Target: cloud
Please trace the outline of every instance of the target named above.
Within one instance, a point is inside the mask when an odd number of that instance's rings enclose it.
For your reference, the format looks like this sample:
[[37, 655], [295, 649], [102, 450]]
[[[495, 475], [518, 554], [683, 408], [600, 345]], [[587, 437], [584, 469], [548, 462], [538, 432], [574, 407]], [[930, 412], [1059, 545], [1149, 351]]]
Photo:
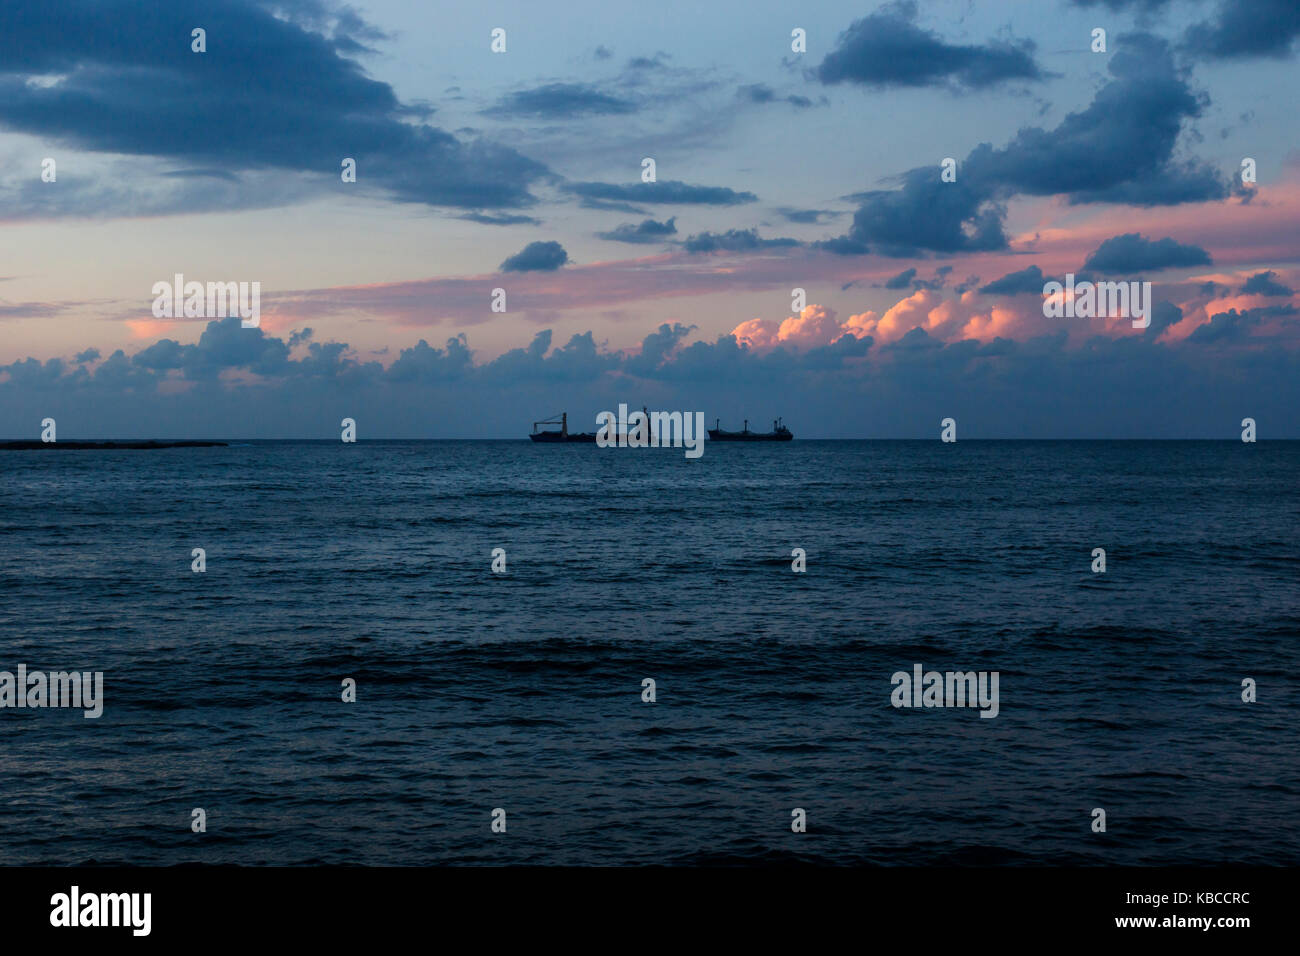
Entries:
[[789, 238], [763, 239], [758, 236], [756, 229], [742, 230], [733, 229], [720, 234], [706, 232], [688, 237], [683, 246], [688, 252], [695, 253], [721, 251], [744, 252], [753, 251], [766, 248], [791, 247], [801, 245], [797, 240]]
[[401, 349], [397, 358], [388, 369], [386, 377], [392, 382], [404, 383], [433, 380], [452, 381], [463, 378], [472, 366], [472, 352], [468, 347], [467, 338], [463, 334], [447, 340], [446, 349], [431, 347], [421, 338], [414, 347]]
[[551, 83], [535, 88], [511, 93], [501, 98], [496, 105], [483, 112], [495, 115], [552, 119], [574, 118], [593, 115], [617, 115], [635, 112], [637, 108], [634, 102], [604, 93], [589, 85], [572, 83]]
[[[338, 184], [341, 159], [356, 158], [361, 188], [373, 186], [399, 201], [468, 208], [523, 207], [535, 202], [529, 186], [549, 174], [545, 166], [509, 148], [480, 139], [462, 140], [425, 122], [431, 109], [400, 102], [388, 84], [369, 78], [355, 59], [378, 34], [346, 8], [333, 12], [314, 4], [289, 4], [276, 12], [245, 1], [214, 5], [196, 0], [178, 0], [147, 9], [129, 0], [7, 1], [0, 9], [0, 126], [83, 151], [155, 157], [233, 171], [279, 170], [318, 176], [321, 189]], [[207, 32], [207, 53], [191, 53], [189, 32], [200, 22]]]
[[824, 247], [836, 253], [860, 253], [872, 249], [886, 256], [914, 257], [924, 250], [943, 252], [973, 252], [1006, 248], [1007, 240], [1002, 224], [1006, 207], [992, 199], [990, 193], [966, 180], [942, 184], [935, 169], [916, 169], [902, 175], [903, 188], [896, 191], [878, 191], [870, 194], [855, 214], [850, 232], [837, 245], [827, 242]]
[[847, 256], [865, 255], [870, 252], [870, 248], [866, 243], [848, 236], [843, 236], [825, 240], [821, 240], [813, 243], [813, 248], [830, 252], [836, 255]]
[[891, 277], [884, 282], [883, 287], [892, 290], [907, 288], [917, 273], [917, 269], [913, 267], [905, 270]]
[[1156, 11], [1168, 4], [1171, 0], [1070, 0], [1076, 6], [1090, 8], [1100, 6], [1104, 6], [1112, 11], [1116, 12], [1127, 9], [1133, 9], [1146, 12]]
[[937, 34], [916, 26], [916, 3], [899, 2], [884, 6], [876, 12], [855, 22], [840, 36], [836, 47], [815, 70], [816, 77], [824, 84], [848, 82], [878, 87], [915, 87], [951, 84], [979, 90], [1009, 80], [1038, 80], [1044, 78], [1033, 58], [1035, 45], [1028, 40], [1015, 42], [991, 41], [984, 45], [955, 45], [944, 42]]
[[1211, 316], [1210, 321], [1194, 329], [1188, 338], [1188, 342], [1202, 345], [1214, 343], [1239, 342], [1247, 338], [1252, 331], [1260, 327], [1267, 319], [1278, 318], [1289, 318], [1300, 313], [1296, 307], [1289, 305], [1280, 305], [1240, 311], [1233, 309]]
[[762, 319], [752, 319], [737, 325], [731, 334], [738, 342], [751, 348], [768, 349], [781, 345], [808, 348], [830, 345], [846, 335], [856, 339], [853, 328], [842, 325], [837, 319], [835, 311], [822, 305], [810, 304], [803, 309], [798, 316], [791, 316], [779, 322]]
[[843, 214], [837, 211], [814, 209], [799, 209], [783, 208], [778, 210], [779, 214], [788, 221], [797, 224], [819, 224], [827, 219], [836, 217]]
[[1183, 310], [1171, 303], [1162, 300], [1156, 302], [1152, 308], [1151, 323], [1146, 334], [1153, 339], [1157, 337], [1167, 328], [1180, 322], [1184, 316]]
[[577, 182], [565, 184], [564, 191], [584, 199], [605, 202], [634, 203], [686, 204], [729, 206], [757, 201], [757, 197], [752, 193], [733, 190], [729, 188], [692, 185], [677, 181], [660, 181], [652, 183], [612, 184], [593, 182]]
[[1221, 0], [1213, 19], [1195, 24], [1187, 29], [1184, 40], [1187, 47], [1195, 53], [1208, 58], [1236, 59], [1260, 56], [1282, 58], [1292, 55], [1294, 41], [1300, 34], [1300, 5], [1293, 0], [1252, 0], [1247, 4], [1232, 0]]
[[1085, 110], [1068, 114], [1054, 130], [1023, 127], [1005, 148], [979, 144], [958, 166], [956, 182], [942, 182], [938, 165], [917, 168], [900, 175], [901, 189], [859, 193], [861, 203], [848, 234], [821, 246], [846, 255], [871, 249], [888, 256], [913, 256], [925, 251], [953, 253], [998, 250], [1009, 245], [1003, 226], [1007, 201], [1017, 196], [1065, 196], [1070, 203], [1120, 202], [1147, 206], [1170, 205], [1227, 198], [1229, 181], [1203, 164], [1171, 158], [1185, 120], [1201, 115], [1202, 102], [1176, 68], [1167, 42], [1146, 34], [1123, 35], [1107, 66], [1112, 76]]
[[1131, 274], [1213, 264], [1209, 253], [1200, 246], [1181, 244], [1169, 237], [1156, 241], [1149, 240], [1137, 233], [1129, 233], [1107, 239], [1086, 258], [1083, 270], [1103, 274]]
[[462, 215], [457, 218], [482, 224], [491, 225], [512, 225], [521, 224], [536, 225], [540, 224], [540, 220], [530, 216], [521, 214], [487, 214], [476, 212]]
[[762, 105], [777, 102], [783, 102], [798, 108], [809, 108], [814, 105], [812, 100], [807, 97], [795, 94], [780, 96], [770, 87], [764, 84], [759, 83], [741, 86], [737, 92], [738, 97], [750, 103]]
[[[0, 367], [0, 433], [26, 434], [32, 422], [51, 414], [87, 437], [134, 434], [158, 437], [335, 437], [340, 417], [355, 417], [368, 437], [522, 437], [534, 417], [566, 407], [571, 422], [592, 421], [613, 395], [632, 389], [653, 407], [696, 408], [727, 419], [784, 415], [800, 437], [932, 437], [939, 420], [959, 407], [967, 437], [1072, 438], [1115, 437], [1230, 437], [1244, 406], [1277, 437], [1300, 437], [1293, 410], [1300, 401], [1300, 353], [1295, 344], [1295, 307], [1216, 313], [1208, 328], [1183, 344], [1149, 334], [1093, 335], [1044, 324], [1039, 310], [1035, 334], [1018, 341], [999, 332], [1015, 326], [1018, 309], [981, 305], [973, 294], [957, 302], [920, 289], [885, 313], [852, 315], [841, 323], [831, 309], [816, 304], [780, 321], [758, 319], [714, 340], [689, 341], [692, 326], [662, 322], [633, 349], [608, 350], [589, 331], [573, 334], [555, 349], [549, 329], [492, 360], [480, 361], [463, 334], [434, 347], [423, 339], [399, 351], [391, 366], [355, 358], [346, 342], [309, 343], [300, 358], [290, 357], [287, 341], [229, 319], [209, 323], [195, 346], [164, 340], [130, 355], [119, 349], [93, 369], [58, 359], [25, 358]], [[1179, 321], [1179, 308], [1157, 301], [1152, 327]], [[439, 407], [473, 407], [474, 416], [430, 415]], [[1291, 332], [1284, 344], [1260, 334], [1269, 328]]]
[[172, 339], [163, 339], [137, 353], [131, 360], [133, 365], [154, 372], [179, 371], [184, 378], [198, 380], [215, 380], [224, 370], [240, 368], [259, 375], [282, 375], [290, 370], [289, 347], [282, 339], [267, 335], [261, 328], [243, 329], [237, 316], [222, 320], [209, 322], [201, 334], [197, 344], [183, 345]]
[[1293, 289], [1276, 281], [1276, 273], [1270, 270], [1254, 274], [1248, 278], [1241, 290], [1242, 294], [1248, 295], [1252, 294], [1275, 297], [1290, 296], [1296, 294]]
[[539, 241], [530, 243], [521, 251], [503, 261], [499, 271], [506, 272], [556, 271], [569, 261], [567, 253], [560, 243], [553, 241]]
[[0, 303], [0, 320], [13, 319], [40, 318], [47, 318], [57, 316], [72, 307], [70, 303], [24, 302], [22, 303]]
[[597, 237], [612, 241], [639, 244], [663, 242], [665, 238], [677, 234], [674, 217], [662, 222], [646, 219], [639, 224], [623, 223], [611, 231], [599, 233]]
[[1010, 295], [1036, 293], [1041, 295], [1046, 279], [1039, 266], [1034, 264], [1022, 270], [1010, 273], [981, 287], [978, 291], [983, 294]]
[[628, 59], [627, 68], [630, 71], [636, 71], [653, 70], [663, 68], [670, 56], [663, 52], [658, 52], [652, 57], [639, 56]]

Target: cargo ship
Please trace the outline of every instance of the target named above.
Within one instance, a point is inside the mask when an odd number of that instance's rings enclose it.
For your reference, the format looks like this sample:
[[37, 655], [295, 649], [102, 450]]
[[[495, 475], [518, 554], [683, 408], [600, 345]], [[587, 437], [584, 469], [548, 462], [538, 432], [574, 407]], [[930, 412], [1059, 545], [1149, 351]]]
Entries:
[[[534, 422], [532, 432], [529, 436], [533, 442], [550, 443], [596, 443], [596, 433], [569, 433], [567, 427], [567, 412], [561, 414], [560, 418], [542, 421]], [[538, 430], [538, 425], [557, 425], [561, 426], [559, 430]]]
[[744, 427], [742, 431], [738, 432], [723, 430], [720, 426], [720, 419], [717, 420], [716, 427], [708, 430], [709, 438], [714, 441], [743, 441], [747, 442], [770, 441], [789, 441], [793, 439], [793, 433], [778, 419], [773, 422], [773, 431], [766, 433], [751, 432], [748, 427], [748, 420], [744, 420]]

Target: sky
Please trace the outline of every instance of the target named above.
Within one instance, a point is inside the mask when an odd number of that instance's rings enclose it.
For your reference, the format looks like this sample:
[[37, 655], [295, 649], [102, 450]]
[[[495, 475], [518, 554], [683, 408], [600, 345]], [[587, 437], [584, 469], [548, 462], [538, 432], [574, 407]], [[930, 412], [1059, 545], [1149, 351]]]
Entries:
[[[799, 438], [937, 438], [942, 417], [956, 418], [961, 438], [1237, 438], [1248, 416], [1263, 439], [1300, 437], [1300, 151], [1294, 134], [1300, 6], [1292, 0], [1055, 0], [938, 2], [494, 3], [168, 2], [9, 0], [0, 9], [0, 437], [31, 438], [54, 416], [60, 437], [334, 438], [350, 416], [361, 438], [522, 438], [535, 420], [566, 411], [574, 428], [619, 405], [697, 411], [733, 427], [784, 417]], [[1086, 281], [1151, 282], [1150, 325], [1135, 329], [1129, 315], [1073, 318], [1044, 314], [1045, 285], [1071, 274]], [[178, 274], [193, 282], [259, 282], [261, 322], [246, 329], [235, 315], [156, 316], [154, 285]]]

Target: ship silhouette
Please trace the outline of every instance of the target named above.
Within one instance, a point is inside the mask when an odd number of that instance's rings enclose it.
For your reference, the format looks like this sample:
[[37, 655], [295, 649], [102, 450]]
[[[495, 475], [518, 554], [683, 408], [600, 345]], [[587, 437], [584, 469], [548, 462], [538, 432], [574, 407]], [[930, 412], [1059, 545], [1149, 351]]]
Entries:
[[[531, 441], [539, 443], [596, 443], [597, 433], [569, 433], [567, 426], [567, 411], [556, 418], [533, 422], [533, 431], [528, 435]], [[765, 433], [749, 431], [747, 418], [742, 431], [736, 432], [721, 429], [719, 418], [715, 429], [708, 429], [708, 438], [714, 441], [738, 441], [751, 442], [774, 441], [789, 441], [793, 439], [793, 434], [778, 417], [773, 423], [773, 431]], [[560, 425], [559, 430], [538, 430], [541, 425]], [[616, 441], [618, 436], [610, 435], [611, 441]]]
[[[558, 418], [534, 422], [532, 432], [529, 436], [533, 442], [548, 443], [596, 443], [596, 433], [570, 433], [567, 428], [567, 411]], [[557, 425], [562, 427], [558, 430], [548, 430], [538, 431], [538, 425]]]
[[744, 420], [744, 430], [737, 432], [724, 430], [720, 426], [720, 419], [717, 420], [716, 427], [708, 430], [709, 438], [714, 441], [736, 441], [755, 442], [788, 441], [793, 440], [793, 434], [778, 417], [773, 423], [773, 431], [765, 433], [749, 431], [748, 420]]

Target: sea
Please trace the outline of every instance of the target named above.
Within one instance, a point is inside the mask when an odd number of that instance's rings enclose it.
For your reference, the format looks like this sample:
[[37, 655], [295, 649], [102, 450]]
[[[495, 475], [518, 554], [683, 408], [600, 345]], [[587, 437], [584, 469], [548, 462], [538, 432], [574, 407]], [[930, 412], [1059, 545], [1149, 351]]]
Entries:
[[[0, 708], [0, 864], [497, 865], [1298, 865], [1300, 851], [1300, 441], [807, 441], [787, 444], [706, 444], [704, 453], [505, 441], [238, 442], [209, 449], [0, 451], [0, 670], [103, 672], [103, 716], [68, 708]], [[924, 670], [998, 673], [999, 709], [894, 706], [894, 674]]]

